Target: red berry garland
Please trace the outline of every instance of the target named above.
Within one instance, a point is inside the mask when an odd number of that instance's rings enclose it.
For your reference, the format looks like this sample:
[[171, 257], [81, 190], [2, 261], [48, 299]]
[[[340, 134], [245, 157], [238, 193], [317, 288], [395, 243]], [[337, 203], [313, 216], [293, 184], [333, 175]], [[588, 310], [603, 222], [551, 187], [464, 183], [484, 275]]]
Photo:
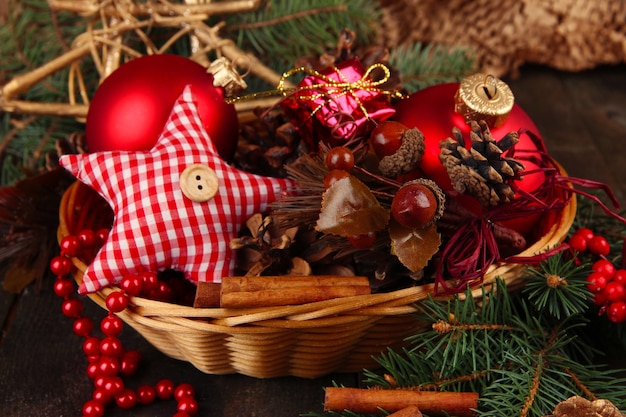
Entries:
[[576, 256], [587, 253], [599, 258], [591, 266], [592, 271], [587, 278], [587, 287], [594, 297], [592, 302], [600, 308], [599, 313], [605, 314], [609, 320], [615, 323], [626, 322], [626, 268], [617, 269], [613, 263], [607, 259], [611, 249], [608, 241], [604, 236], [598, 235], [588, 228], [579, 228], [568, 240], [568, 245]]
[[123, 328], [123, 321], [115, 315], [128, 307], [129, 297], [141, 294], [147, 294], [159, 299], [171, 298], [172, 289], [165, 282], [161, 282], [155, 274], [147, 273], [125, 276], [120, 283], [121, 290], [110, 293], [104, 301], [110, 313], [99, 323], [103, 338], [92, 335], [95, 323], [89, 318], [83, 316], [83, 303], [75, 297], [76, 285], [69, 276], [73, 268], [71, 258], [99, 246], [106, 238], [106, 231], [95, 231], [85, 229], [74, 236], [65, 236], [60, 243], [61, 253], [50, 261], [50, 269], [57, 277], [53, 287], [55, 294], [63, 299], [61, 307], [63, 313], [66, 317], [74, 319], [73, 328], [74, 333], [84, 338], [82, 348], [88, 362], [86, 373], [93, 382], [94, 388], [91, 399], [87, 400], [82, 407], [82, 417], [103, 417], [107, 406], [114, 403], [121, 409], [131, 409], [138, 404], [147, 405], [152, 403], [158, 398], [164, 400], [174, 398], [177, 402], [177, 411], [173, 417], [191, 417], [198, 413], [198, 404], [194, 397], [195, 391], [191, 385], [186, 383], [175, 386], [174, 382], [168, 379], [159, 380], [154, 386], [141, 385], [134, 390], [125, 386], [122, 376], [130, 376], [136, 372], [141, 356], [139, 352], [132, 350], [125, 350], [118, 336]]

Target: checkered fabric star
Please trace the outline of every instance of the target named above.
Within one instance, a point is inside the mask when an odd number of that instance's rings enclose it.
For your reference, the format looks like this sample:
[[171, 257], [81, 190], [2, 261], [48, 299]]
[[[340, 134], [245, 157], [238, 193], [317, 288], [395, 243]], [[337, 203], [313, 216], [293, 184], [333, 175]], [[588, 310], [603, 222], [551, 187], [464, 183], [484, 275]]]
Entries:
[[158, 141], [150, 151], [144, 152], [113, 151], [79, 155], [63, 155], [60, 160], [61, 165], [104, 197], [114, 210], [115, 219], [108, 239], [86, 271], [79, 292], [88, 293], [118, 282], [127, 274], [168, 269], [180, 270], [192, 281], [220, 282], [223, 276], [233, 275], [235, 258], [228, 244], [235, 238], [240, 227], [252, 214], [264, 211], [269, 203], [292, 188], [289, 180], [258, 176], [235, 169], [221, 159], [202, 124], [188, 87], [177, 101]]

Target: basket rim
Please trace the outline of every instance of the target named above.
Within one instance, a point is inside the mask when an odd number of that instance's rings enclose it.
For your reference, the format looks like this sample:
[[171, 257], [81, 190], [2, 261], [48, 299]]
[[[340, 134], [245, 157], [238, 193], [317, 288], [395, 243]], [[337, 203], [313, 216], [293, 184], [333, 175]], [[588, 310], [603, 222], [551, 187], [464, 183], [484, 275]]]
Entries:
[[[437, 298], [441, 296], [434, 294], [434, 283], [428, 283], [385, 293], [376, 293], [346, 297], [297, 305], [253, 308], [199, 308], [154, 300], [138, 296], [130, 297], [129, 308], [119, 315], [132, 315], [134, 319], [168, 330], [175, 324], [191, 331], [199, 330], [220, 332], [247, 325], [255, 325], [264, 326], [267, 330], [283, 328], [308, 328], [319, 324], [341, 323], [336, 317], [345, 317], [341, 320], [356, 321], [363, 320], [371, 316], [403, 315], [417, 312], [416, 303], [430, 296]], [[577, 199], [572, 195], [554, 224], [534, 243], [516, 256], [517, 258], [533, 256], [561, 243], [572, 225], [576, 213]], [[69, 225], [76, 215], [75, 205], [83, 182], [77, 181], [68, 187], [61, 200], [59, 215], [60, 220], [57, 235], [58, 241], [70, 234]], [[508, 284], [514, 284], [518, 277], [519, 271], [525, 265], [514, 263], [500, 262], [490, 266], [481, 283], [472, 292], [472, 296], [477, 297], [483, 292], [482, 287], [488, 287], [494, 284], [497, 278], [501, 278]], [[110, 293], [120, 289], [116, 286], [110, 286], [87, 295], [106, 310], [104, 299]], [[71, 258], [75, 268], [74, 279], [80, 284], [82, 275], [87, 267], [86, 263], [77, 258]]]

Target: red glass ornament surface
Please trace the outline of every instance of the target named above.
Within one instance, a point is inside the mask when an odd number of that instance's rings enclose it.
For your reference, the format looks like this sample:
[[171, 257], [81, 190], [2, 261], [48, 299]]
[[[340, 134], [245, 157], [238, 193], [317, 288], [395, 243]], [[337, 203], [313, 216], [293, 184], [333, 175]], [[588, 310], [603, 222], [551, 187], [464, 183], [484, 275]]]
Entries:
[[[452, 191], [451, 181], [439, 160], [439, 143], [452, 135], [452, 130], [454, 126], [462, 131], [465, 137], [469, 139], [470, 128], [465, 122], [462, 116], [455, 111], [455, 105], [454, 96], [459, 87], [459, 83], [447, 83], [426, 88], [415, 93], [398, 103], [395, 114], [392, 119], [404, 124], [410, 128], [416, 127], [424, 134], [426, 146], [420, 169], [446, 191]], [[504, 125], [490, 130], [493, 137], [498, 140], [510, 132], [526, 129], [540, 136], [538, 129], [535, 124], [525, 111], [519, 105], [515, 104]], [[529, 192], [534, 190], [545, 181], [542, 173], [526, 175], [517, 185], [521, 188]], [[536, 147], [527, 135], [520, 135], [520, 141], [516, 146], [516, 154], [537, 151]], [[534, 164], [524, 161], [526, 171], [538, 168]]]
[[134, 59], [121, 66], [107, 77], [96, 91], [90, 104], [86, 123], [86, 141], [90, 152], [96, 152], [114, 150], [147, 151], [157, 142], [174, 104], [186, 85], [191, 85], [191, 89], [197, 100], [197, 106], [204, 127], [214, 143], [220, 156], [225, 160], [232, 160], [236, 149], [238, 136], [238, 119], [234, 106], [225, 102], [223, 98], [222, 90], [213, 86], [213, 76], [201, 65], [185, 57], [167, 54], [146, 56]]

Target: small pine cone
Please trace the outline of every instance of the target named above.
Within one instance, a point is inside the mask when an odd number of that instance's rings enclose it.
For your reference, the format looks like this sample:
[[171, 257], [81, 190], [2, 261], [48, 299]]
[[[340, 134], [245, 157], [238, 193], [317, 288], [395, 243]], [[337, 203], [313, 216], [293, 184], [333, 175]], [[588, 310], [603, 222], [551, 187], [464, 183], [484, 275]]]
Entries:
[[465, 143], [460, 131], [455, 128], [453, 132], [454, 138], [448, 138], [441, 143], [440, 160], [450, 176], [453, 188], [459, 193], [472, 195], [485, 205], [496, 205], [509, 202], [514, 198], [514, 192], [508, 182], [524, 169], [523, 165], [515, 159], [501, 156], [519, 141], [517, 132], [511, 132], [498, 141], [494, 140], [486, 123], [482, 122], [471, 122], [471, 130], [470, 137], [473, 144], [469, 150], [465, 148]]
[[281, 110], [274, 110], [263, 113], [260, 109], [255, 109], [257, 119], [241, 124], [240, 135], [235, 163], [235, 167], [259, 175], [278, 177], [286, 176], [284, 166], [290, 161], [297, 157], [299, 143], [296, 128], [287, 121]]
[[46, 169], [49, 170], [60, 168], [59, 161], [60, 156], [67, 154], [76, 154], [87, 153], [87, 149], [85, 135], [83, 132], [75, 132], [55, 142], [55, 151], [48, 152], [45, 156], [46, 160]]
[[237, 261], [237, 269], [249, 276], [257, 276], [265, 274], [274, 275], [283, 275], [291, 269], [295, 269], [301, 275], [306, 267], [300, 259], [295, 260], [292, 251], [292, 244], [295, 240], [298, 228], [280, 229], [274, 222], [271, 216], [267, 216], [257, 213], [249, 218], [246, 224], [248, 231], [244, 231], [240, 236], [230, 240], [230, 249], [239, 250]]
[[421, 162], [425, 148], [425, 143], [423, 133], [416, 128], [412, 128], [405, 131], [402, 136], [402, 144], [394, 154], [383, 157], [379, 163], [379, 169], [383, 175], [390, 178], [394, 178], [400, 175], [408, 173], [418, 167]]

